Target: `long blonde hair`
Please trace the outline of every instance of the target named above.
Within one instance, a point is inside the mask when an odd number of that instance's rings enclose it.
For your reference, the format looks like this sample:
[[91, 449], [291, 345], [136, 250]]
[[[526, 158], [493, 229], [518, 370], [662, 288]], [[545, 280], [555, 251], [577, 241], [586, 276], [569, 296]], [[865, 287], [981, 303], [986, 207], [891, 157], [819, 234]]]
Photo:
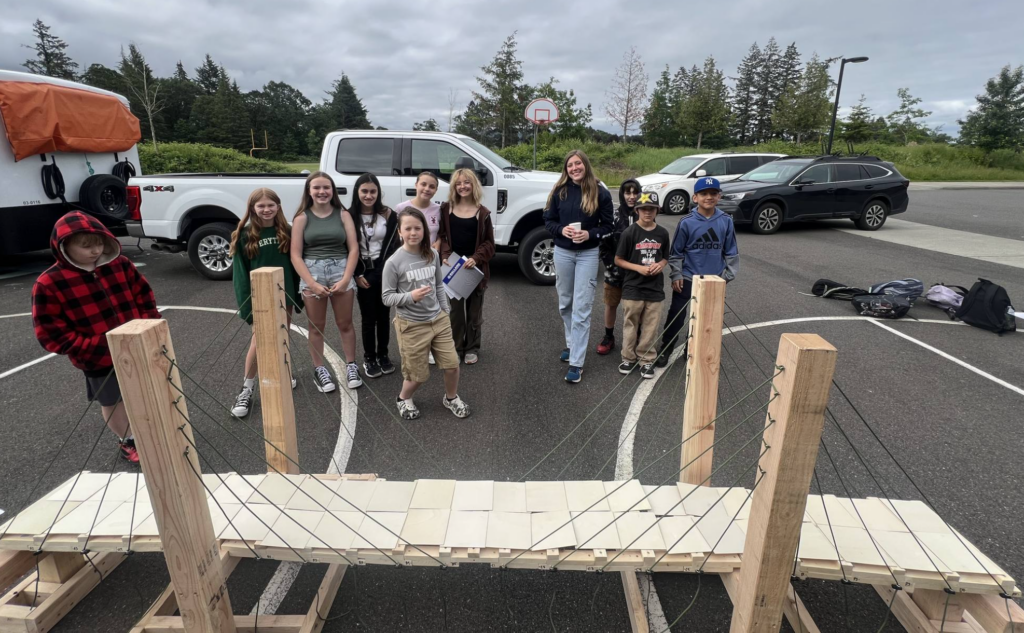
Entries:
[[566, 196], [566, 188], [571, 179], [568, 174], [567, 163], [574, 155], [580, 158], [584, 166], [584, 175], [580, 185], [582, 190], [582, 209], [586, 215], [593, 215], [598, 207], [598, 199], [600, 186], [592, 168], [589, 158], [582, 150], [572, 150], [566, 155], [563, 165], [561, 176], [549, 194], [545, 209], [550, 209], [554, 196], [557, 191], [560, 200], [564, 200]]
[[290, 250], [290, 244], [291, 228], [285, 219], [280, 197], [270, 188], [258, 188], [251, 193], [248, 199], [246, 212], [232, 234], [229, 253], [233, 257], [237, 252], [243, 230], [248, 222], [248, 228], [244, 234], [246, 238], [245, 247], [246, 256], [251, 260], [257, 257], [259, 250], [259, 237], [263, 227], [255, 211], [255, 205], [264, 198], [271, 200], [279, 207], [274, 219], [274, 223], [280, 252], [287, 254]]
[[469, 181], [472, 187], [472, 192], [469, 197], [474, 206], [479, 206], [483, 198], [483, 191], [478, 178], [472, 170], [467, 168], [461, 168], [454, 171], [450, 178], [450, 185], [448, 197], [449, 205], [453, 208], [461, 202], [462, 198], [456, 191], [456, 186], [459, 180], [464, 178]]

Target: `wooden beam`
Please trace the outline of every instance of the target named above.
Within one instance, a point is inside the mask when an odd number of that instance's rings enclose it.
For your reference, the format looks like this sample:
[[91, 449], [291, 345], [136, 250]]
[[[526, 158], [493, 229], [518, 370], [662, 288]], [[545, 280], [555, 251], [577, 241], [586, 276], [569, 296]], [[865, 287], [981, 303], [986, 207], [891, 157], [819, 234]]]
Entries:
[[26, 574], [35, 567], [35, 553], [27, 551], [0, 550], [0, 592], [19, 580]]
[[638, 582], [636, 571], [620, 571], [621, 574], [629, 616], [632, 633], [649, 633], [650, 628]]
[[688, 346], [686, 398], [683, 409], [683, 425], [680, 481], [685, 483], [710, 485], [710, 477], [712, 470], [715, 429], [713, 421], [717, 414], [717, 402], [726, 281], [716, 276], [698, 276], [693, 278], [693, 291], [690, 311], [691, 315]]
[[[169, 584], [129, 633], [144, 633], [147, 624], [152, 618], [160, 616], [172, 616], [177, 610], [177, 606], [173, 584]], [[237, 566], [241, 559], [229, 555], [222, 550], [221, 557], [224, 578], [228, 578]]]
[[[233, 616], [233, 629], [239, 633], [299, 633], [305, 616], [297, 615], [265, 615], [255, 616], [248, 615], [244, 616]], [[152, 619], [142, 633], [187, 633], [188, 629], [183, 626], [182, 618], [178, 616], [160, 616]]]
[[55, 552], [45, 555], [39, 562], [39, 577], [41, 581], [47, 582], [62, 583], [66, 582], [78, 572], [87, 562], [84, 555], [76, 553], [66, 553]]
[[974, 594], [959, 594], [960, 603], [970, 616], [980, 624], [987, 633], [1024, 633], [1024, 610], [1013, 600], [1006, 600], [998, 596]]
[[290, 355], [286, 300], [284, 289], [284, 273], [281, 267], [264, 267], [250, 272], [252, 295], [252, 308], [257, 348], [257, 358], [266, 454], [269, 472], [299, 474], [297, 438], [289, 365], [293, 362]]
[[761, 480], [752, 496], [750, 513], [731, 626], [731, 633], [777, 632], [781, 625], [783, 608], [796, 554], [801, 525], [819, 445], [837, 353], [835, 348], [819, 336], [811, 334], [782, 334], [776, 364], [783, 368], [774, 382], [779, 393], [769, 404], [764, 441], [768, 448], [760, 459]]
[[326, 622], [327, 617], [341, 584], [348, 565], [336, 564], [331, 564], [328, 569], [315, 597], [314, 601], [301, 624], [299, 633], [320, 633]]
[[[793, 629], [800, 633], [821, 633], [819, 629], [797, 593], [790, 584], [783, 606], [783, 613]], [[737, 572], [719, 574], [721, 579], [731, 599], [734, 599], [738, 581]]]
[[185, 400], [175, 388], [182, 389], [174, 351], [167, 322], [162, 320], [135, 320], [108, 332], [107, 338], [125, 405], [140, 456], [140, 464], [145, 475], [163, 550], [185, 629], [189, 633], [235, 633], [235, 627], [210, 513], [200, 475], [199, 456], [191, 445], [194, 441]]
[[946, 600], [947, 594], [943, 591], [924, 589], [916, 589], [910, 596], [928, 619], [942, 621], [944, 611], [946, 622], [962, 622], [964, 609], [960, 604], [958, 595], [949, 595], [948, 606]]

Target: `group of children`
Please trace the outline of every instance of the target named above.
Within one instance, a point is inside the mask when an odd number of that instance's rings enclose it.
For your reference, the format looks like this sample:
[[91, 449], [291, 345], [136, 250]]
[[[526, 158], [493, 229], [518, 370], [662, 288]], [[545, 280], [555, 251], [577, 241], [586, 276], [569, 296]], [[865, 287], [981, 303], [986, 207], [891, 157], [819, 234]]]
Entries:
[[[412, 420], [421, 415], [412, 397], [429, 376], [430, 363], [444, 371], [443, 406], [460, 419], [470, 416], [470, 407], [458, 394], [460, 365], [478, 363], [483, 319], [483, 299], [495, 250], [493, 228], [479, 180], [472, 170], [460, 169], [451, 174], [448, 201], [440, 205], [432, 201], [439, 184], [438, 175], [425, 171], [417, 177], [415, 197], [391, 209], [384, 205], [380, 183], [371, 173], [357, 179], [349, 209], [343, 207], [332, 178], [322, 171], [308, 175], [299, 208], [289, 225], [277, 193], [264, 187], [253, 191], [231, 240], [234, 286], [240, 317], [252, 324], [250, 272], [265, 265], [284, 268], [289, 323], [294, 312], [305, 310], [310, 324], [308, 340], [316, 389], [326, 393], [337, 389], [322, 357], [328, 304], [341, 337], [347, 385], [354, 390], [363, 384], [356, 358], [353, 306], [357, 301], [361, 314], [365, 377], [376, 378], [396, 371], [389, 354], [392, 307], [404, 381], [395, 403], [402, 418]], [[622, 184], [618, 211], [613, 209], [610, 195], [595, 177], [585, 153], [575, 150], [566, 157], [561, 177], [548, 198], [543, 220], [555, 239], [556, 284], [566, 343], [560, 359], [571, 364], [565, 380], [580, 381], [588, 342], [599, 255], [605, 265], [605, 336], [596, 349], [602, 356], [613, 349], [617, 305], [624, 307], [624, 332], [619, 371], [627, 375], [638, 367], [641, 377], [653, 378], [655, 366], [666, 366], [680, 331], [693, 275], [721, 275], [728, 281], [735, 277], [739, 262], [732, 219], [715, 207], [722, 193], [716, 178], [701, 178], [695, 186], [696, 211], [682, 218], [673, 237], [655, 222], [660, 205], [657, 194], [643, 191], [635, 179]], [[107, 332], [136, 318], [160, 318], [150, 284], [121, 252], [118, 240], [94, 217], [75, 210], [57, 221], [50, 243], [56, 262], [39, 277], [32, 290], [33, 323], [38, 340], [50, 352], [65, 355], [85, 374], [88, 400], [99, 402], [109, 429], [117, 436], [122, 457], [132, 463], [138, 460], [106, 341]], [[451, 299], [445, 291], [443, 267], [455, 252], [466, 258], [463, 267], [479, 269], [484, 279], [465, 299]], [[243, 385], [231, 412], [238, 417], [249, 415], [258, 373], [254, 335], [245, 361]], [[659, 351], [655, 351], [666, 267], [670, 270], [673, 293]]]
[[[623, 306], [624, 319], [620, 372], [627, 375], [638, 367], [642, 378], [654, 378], [656, 367], [666, 367], [685, 321], [683, 315], [690, 298], [693, 275], [721, 275], [727, 282], [734, 279], [740, 262], [732, 217], [715, 207], [722, 196], [719, 180], [709, 177], [698, 179], [694, 187], [695, 210], [680, 219], [674, 237], [655, 222], [661, 204], [656, 192], [644, 192], [639, 182], [631, 178], [620, 185], [620, 207], [612, 213], [610, 195], [601, 187], [584, 152], [576, 150], [567, 155], [560, 178], [550, 196], [543, 220], [555, 240], [556, 285], [567, 344], [559, 359], [570, 364], [565, 380], [573, 384], [581, 380], [590, 329], [591, 309], [595, 292], [598, 255], [605, 265], [604, 314], [605, 335], [595, 349], [600, 356], [610, 353], [615, 347], [614, 330], [618, 305]], [[669, 267], [672, 295], [660, 344], [656, 347], [664, 297], [664, 268]]]

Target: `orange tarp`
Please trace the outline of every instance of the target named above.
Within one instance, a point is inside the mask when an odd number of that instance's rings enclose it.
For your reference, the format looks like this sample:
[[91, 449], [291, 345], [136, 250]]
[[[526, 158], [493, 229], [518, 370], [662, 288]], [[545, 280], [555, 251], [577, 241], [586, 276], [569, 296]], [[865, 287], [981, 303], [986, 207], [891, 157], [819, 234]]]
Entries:
[[76, 152], [91, 153], [127, 151], [141, 139], [140, 122], [121, 101], [115, 97], [84, 90], [43, 83], [0, 81], [0, 111], [16, 161], [35, 155], [54, 152]]

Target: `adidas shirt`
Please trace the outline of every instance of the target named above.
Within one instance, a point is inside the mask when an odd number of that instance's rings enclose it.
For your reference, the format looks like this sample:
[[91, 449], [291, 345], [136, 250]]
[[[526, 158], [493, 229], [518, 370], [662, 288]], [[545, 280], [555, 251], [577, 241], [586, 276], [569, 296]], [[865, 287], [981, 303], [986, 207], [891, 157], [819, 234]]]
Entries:
[[690, 279], [695, 275], [721, 275], [727, 282], [735, 278], [739, 265], [739, 258], [734, 226], [732, 217], [716, 208], [714, 214], [709, 218], [694, 210], [679, 221], [673, 240], [669, 263], [672, 280]]

